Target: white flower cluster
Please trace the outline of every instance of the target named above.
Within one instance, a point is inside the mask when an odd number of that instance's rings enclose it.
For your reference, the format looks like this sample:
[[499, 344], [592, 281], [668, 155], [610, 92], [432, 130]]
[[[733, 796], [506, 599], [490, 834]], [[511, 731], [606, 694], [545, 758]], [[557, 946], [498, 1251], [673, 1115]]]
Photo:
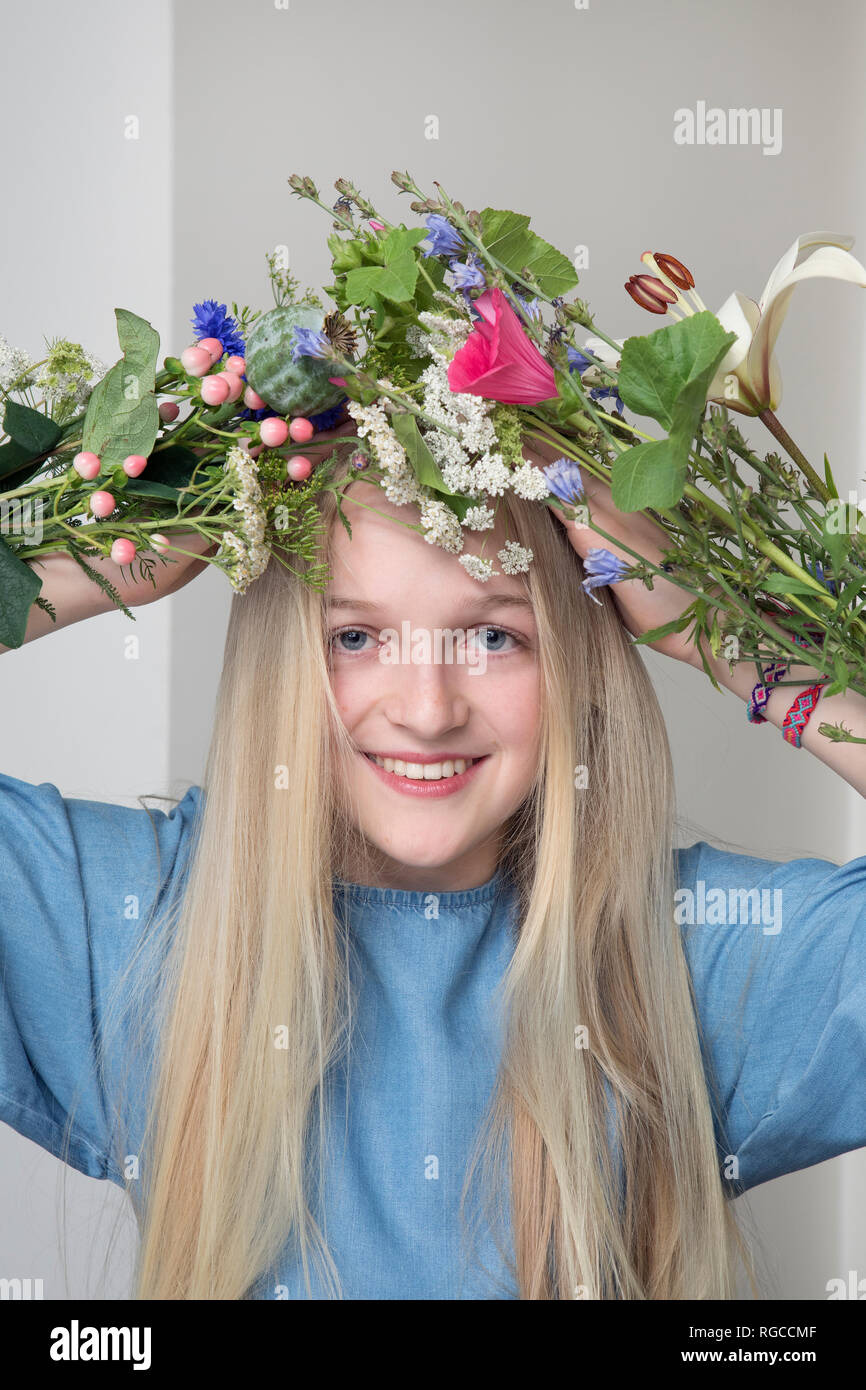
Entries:
[[262, 504], [262, 495], [256, 466], [247, 450], [233, 444], [228, 450], [224, 463], [224, 468], [236, 490], [232, 506], [243, 515], [243, 525], [238, 528], [241, 534], [227, 529], [223, 534], [216, 560], [231, 558], [227, 571], [232, 587], [241, 593], [265, 571], [270, 559], [270, 551], [266, 543], [266, 517]]
[[63, 404], [74, 410], [80, 410], [86, 405], [96, 384], [109, 370], [104, 362], [83, 348], [80, 348], [68, 365], [72, 370], [63, 370], [61, 356], [49, 353], [49, 357], [36, 379], [35, 388], [44, 394], [45, 401], [51, 410], [55, 411]]
[[420, 487], [402, 446], [390, 426], [383, 407], [375, 403], [367, 407], [349, 399], [346, 408], [356, 423], [358, 436], [369, 438], [376, 462], [386, 475], [381, 485], [389, 500], [396, 505], [404, 505], [425, 500], [426, 495]]
[[25, 350], [12, 347], [4, 335], [0, 334], [0, 387], [5, 391], [10, 390], [15, 382], [15, 389], [22, 390], [34, 385], [34, 373], [27, 370], [34, 366], [33, 360]]
[[452, 553], [459, 553], [463, 547], [463, 535], [459, 517], [442, 500], [427, 498], [421, 509], [421, 524], [426, 528], [424, 539], [429, 543], [438, 545]]
[[81, 409], [86, 405], [96, 383], [107, 371], [107, 365], [80, 345], [65, 339], [58, 339], [50, 344], [44, 361], [38, 366], [25, 350], [12, 347], [4, 336], [0, 333], [0, 386], [4, 391], [33, 389], [40, 392], [51, 415], [57, 417], [64, 413], [69, 414]]

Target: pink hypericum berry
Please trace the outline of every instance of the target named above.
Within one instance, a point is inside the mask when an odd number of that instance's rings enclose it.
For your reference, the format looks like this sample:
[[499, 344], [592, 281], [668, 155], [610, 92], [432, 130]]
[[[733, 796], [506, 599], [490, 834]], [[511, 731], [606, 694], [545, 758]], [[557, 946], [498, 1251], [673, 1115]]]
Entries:
[[247, 386], [244, 392], [244, 403], [247, 408], [253, 411], [259, 410], [265, 408], [266, 403], [254, 390], [251, 386]]
[[220, 406], [228, 399], [230, 387], [228, 380], [222, 375], [206, 376], [201, 383], [201, 397], [203, 402], [210, 406]]
[[110, 515], [115, 509], [116, 504], [113, 495], [106, 491], [100, 490], [94, 492], [90, 495], [89, 502], [90, 510], [95, 517], [104, 518]]
[[158, 411], [161, 420], [165, 423], [171, 423], [176, 419], [179, 413], [179, 405], [175, 402], [166, 400], [159, 404]]
[[239, 375], [243, 375], [245, 371], [245, 359], [243, 355], [233, 354], [227, 358], [225, 365], [225, 370], [233, 372]]
[[123, 565], [130, 564], [134, 558], [136, 553], [136, 548], [130, 540], [123, 538], [118, 538], [113, 543], [111, 547], [110, 554], [111, 559], [119, 565]]
[[101, 469], [101, 462], [97, 455], [88, 451], [83, 451], [76, 454], [73, 460], [72, 465], [76, 472], [85, 480], [92, 481], [99, 473]]
[[229, 393], [227, 397], [227, 401], [236, 401], [242, 393], [244, 388], [244, 384], [240, 376], [235, 371], [224, 370], [216, 374], [216, 379], [225, 379], [229, 385]]
[[211, 365], [219, 361], [223, 355], [224, 349], [221, 341], [214, 337], [199, 339], [197, 345], [209, 353], [211, 360]]
[[260, 427], [260, 436], [263, 444], [270, 448], [279, 447], [285, 443], [289, 436], [289, 426], [283, 419], [273, 416], [262, 420]]
[[161, 533], [154, 533], [150, 539], [150, 548], [155, 552], [160, 553], [169, 548], [170, 543], [167, 537]]
[[131, 454], [123, 462], [122, 467], [125, 474], [132, 478], [138, 477], [143, 471], [146, 466], [148, 461], [146, 456]]
[[248, 453], [251, 458], [257, 458], [264, 446], [260, 444], [251, 449], [250, 447], [250, 437], [240, 437], [237, 441], [238, 446]]
[[305, 417], [295, 417], [291, 422], [289, 428], [289, 433], [292, 440], [297, 443], [306, 443], [312, 438], [315, 432], [315, 428], [310, 420]]
[[313, 465], [309, 458], [302, 456], [295, 456], [288, 461], [287, 466], [287, 475], [294, 481], [302, 482], [306, 480], [312, 471]]
[[212, 364], [212, 358], [210, 353], [199, 345], [193, 345], [184, 349], [180, 355], [181, 363], [188, 374], [195, 377], [203, 377], [209, 370]]

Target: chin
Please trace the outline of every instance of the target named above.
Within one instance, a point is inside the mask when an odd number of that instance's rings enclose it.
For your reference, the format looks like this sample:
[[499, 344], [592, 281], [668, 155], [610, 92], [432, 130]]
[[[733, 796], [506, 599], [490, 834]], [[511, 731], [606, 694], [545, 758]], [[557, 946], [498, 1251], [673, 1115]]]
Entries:
[[375, 847], [393, 863], [410, 870], [415, 869], [426, 871], [445, 869], [469, 853], [473, 847], [457, 845], [445, 847], [441, 846], [432, 847], [428, 844], [420, 846], [390, 844], [386, 847], [376, 840], [372, 840]]

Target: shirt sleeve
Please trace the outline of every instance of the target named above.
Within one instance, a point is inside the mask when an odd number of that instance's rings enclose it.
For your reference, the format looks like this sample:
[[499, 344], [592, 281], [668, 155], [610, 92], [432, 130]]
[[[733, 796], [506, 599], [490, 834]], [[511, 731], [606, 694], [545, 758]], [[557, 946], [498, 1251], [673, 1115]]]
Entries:
[[780, 863], [719, 851], [702, 842], [679, 852], [680, 884], [675, 908], [693, 981], [707, 1081], [717, 1088], [719, 1107], [716, 1128], [722, 1174], [733, 1195], [787, 1173], [802, 1169], [866, 1145], [866, 857], [857, 858], [842, 866], [814, 858]]
[[[182, 851], [199, 802], [201, 788], [193, 786], [169, 812], [64, 797], [53, 783], [31, 784], [0, 773], [0, 1120], [85, 1174], [122, 1183], [123, 1178], [111, 1152], [112, 1106], [94, 1065], [108, 1003], [149, 916], [182, 864]], [[74, 1119], [65, 1148], [64, 1131], [71, 1109]]]

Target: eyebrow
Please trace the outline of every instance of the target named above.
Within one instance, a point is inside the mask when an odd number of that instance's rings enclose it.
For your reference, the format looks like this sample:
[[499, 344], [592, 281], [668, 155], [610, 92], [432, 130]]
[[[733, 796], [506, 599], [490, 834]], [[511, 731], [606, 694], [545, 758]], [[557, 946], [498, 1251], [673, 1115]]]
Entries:
[[[527, 596], [511, 592], [490, 593], [483, 596], [469, 598], [455, 606], [460, 611], [486, 612], [492, 609], [502, 607], [518, 607], [533, 612], [533, 605]], [[327, 600], [327, 607], [334, 609], [351, 609], [372, 612], [381, 612], [385, 606], [371, 601], [352, 597], [335, 595]]]

